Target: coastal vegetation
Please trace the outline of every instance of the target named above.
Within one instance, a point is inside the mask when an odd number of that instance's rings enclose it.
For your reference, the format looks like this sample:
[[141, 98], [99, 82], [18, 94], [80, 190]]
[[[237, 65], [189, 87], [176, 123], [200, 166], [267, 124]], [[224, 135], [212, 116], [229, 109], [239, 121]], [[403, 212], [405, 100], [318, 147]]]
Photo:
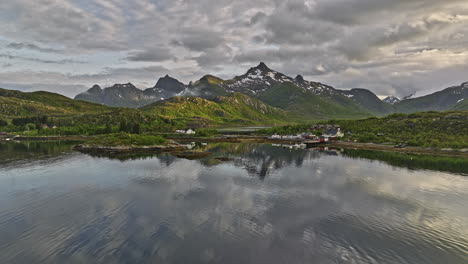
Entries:
[[[446, 148], [452, 148], [457, 149], [468, 148], [468, 111], [453, 111], [451, 112], [430, 112], [407, 114], [393, 114], [386, 117], [380, 118], [373, 117], [359, 120], [332, 120], [319, 122], [316, 124], [332, 124], [340, 127], [345, 133], [345, 140], [350, 140], [360, 142], [382, 143], [395, 144], [404, 143], [410, 146]], [[282, 126], [262, 130], [257, 132], [263, 134], [295, 134], [308, 131], [313, 124], [307, 124]], [[321, 131], [314, 131], [320, 134]]]
[[277, 123], [284, 124], [291, 121], [287, 112], [270, 106], [250, 97], [240, 94], [233, 94], [229, 96], [221, 96], [208, 100], [195, 97], [176, 97], [137, 109], [112, 107], [71, 99], [54, 93], [42, 92], [25, 93], [17, 91], [0, 89], [0, 131], [20, 133], [33, 136], [68, 135], [96, 135], [120, 132], [136, 133], [159, 132], [173, 132], [177, 129], [183, 129], [189, 127], [199, 128], [214, 125], [247, 125], [271, 123]]

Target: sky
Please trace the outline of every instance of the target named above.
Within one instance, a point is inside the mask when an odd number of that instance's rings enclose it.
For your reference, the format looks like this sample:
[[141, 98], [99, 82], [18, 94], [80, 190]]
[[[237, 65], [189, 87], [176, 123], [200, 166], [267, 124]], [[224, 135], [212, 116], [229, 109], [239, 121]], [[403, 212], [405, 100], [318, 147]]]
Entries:
[[207, 73], [227, 79], [245, 73], [247, 69], [263, 61], [271, 68], [291, 76], [301, 74], [308, 80], [321, 82], [341, 89], [366, 88], [380, 96], [391, 95], [402, 97], [412, 94], [423, 95], [468, 81], [468, 0], [235, 0], [16, 0], [0, 2], [0, 87], [25, 91], [44, 90], [56, 92], [72, 97], [95, 84], [107, 87], [117, 83], [132, 83], [142, 89], [154, 86], [158, 78], [168, 74], [186, 83], [200, 78]]

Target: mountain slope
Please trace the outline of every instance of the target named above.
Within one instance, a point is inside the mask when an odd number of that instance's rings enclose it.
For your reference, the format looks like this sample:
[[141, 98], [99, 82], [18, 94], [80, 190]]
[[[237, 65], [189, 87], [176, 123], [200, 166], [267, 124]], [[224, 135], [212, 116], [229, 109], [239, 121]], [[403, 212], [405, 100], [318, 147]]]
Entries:
[[397, 112], [408, 113], [427, 111], [446, 111], [452, 109], [459, 103], [466, 98], [468, 98], [468, 81], [458, 86], [450, 87], [441, 91], [428, 95], [416, 98], [408, 99], [402, 101], [394, 104], [394, 106]]
[[344, 91], [338, 90], [330, 86], [315, 82], [306, 81], [299, 75], [294, 78], [285, 75], [270, 69], [264, 63], [260, 63], [257, 67], [252, 68], [244, 75], [238, 76], [231, 80], [222, 83], [226, 90], [232, 92], [239, 92], [250, 95], [262, 101], [271, 105], [291, 112], [306, 119], [347, 118], [354, 118], [368, 116], [370, 115], [366, 108], [360, 106], [360, 102], [349, 98], [348, 91]]
[[225, 96], [234, 93], [240, 93], [257, 99], [272, 106], [291, 112], [297, 117], [304, 119], [320, 119], [333, 117], [352, 118], [369, 116], [368, 109], [359, 106], [359, 102], [348, 98], [343, 92], [332, 87], [319, 83], [306, 81], [299, 74], [295, 79], [270, 69], [264, 63], [260, 63], [258, 66], [251, 68], [243, 75], [237, 76], [230, 80], [223, 80], [214, 76], [209, 75], [205, 76], [198, 81], [190, 84], [182, 94], [185, 96], [195, 96], [207, 99], [212, 99], [218, 96]]
[[452, 110], [463, 111], [468, 111], [468, 98], [463, 98], [465, 99], [460, 99], [455, 106], [452, 107]]
[[381, 100], [373, 93], [366, 89], [356, 88], [349, 90], [341, 90], [342, 94], [354, 101], [363, 109], [367, 112], [372, 113], [376, 115], [385, 115], [390, 113], [393, 111], [393, 107], [387, 103], [386, 103]]
[[106, 111], [109, 111], [109, 107], [88, 102], [74, 100], [59, 94], [41, 91], [33, 92], [22, 92], [14, 90], [0, 89], [0, 115], [10, 117], [41, 115], [60, 115], [75, 114], [94, 113]]
[[204, 99], [197, 97], [174, 97], [167, 100], [157, 102], [140, 109], [144, 111], [152, 113], [167, 119], [182, 119], [192, 122], [210, 124], [258, 124], [275, 123], [279, 122], [284, 123], [290, 120], [289, 114], [282, 110], [270, 106], [260, 101], [245, 95], [239, 93], [235, 93], [228, 96], [221, 96], [215, 97], [211, 100]]

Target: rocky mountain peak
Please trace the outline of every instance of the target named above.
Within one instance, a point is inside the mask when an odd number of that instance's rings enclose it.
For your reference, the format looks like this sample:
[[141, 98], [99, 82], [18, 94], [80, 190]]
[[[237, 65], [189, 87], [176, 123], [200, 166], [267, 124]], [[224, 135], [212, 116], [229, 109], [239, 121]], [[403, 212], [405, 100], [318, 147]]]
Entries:
[[264, 62], [261, 62], [255, 67], [250, 68], [247, 72], [247, 74], [253, 75], [257, 74], [257, 75], [261, 73], [274, 72], [274, 71], [269, 68]]
[[91, 93], [96, 93], [98, 94], [102, 92], [102, 90], [100, 86], [96, 84], [94, 85], [86, 92]]
[[271, 70], [264, 62], [260, 62], [258, 66], [256, 68], [261, 70], [264, 71], [271, 71]]
[[170, 75], [166, 75], [163, 77], [158, 79], [158, 80], [154, 87], [165, 88], [166, 88], [169, 86], [183, 86], [184, 84], [180, 82], [176, 79], [169, 76]]
[[305, 81], [302, 75], [297, 75], [295, 78], [296, 81], [299, 82], [304, 82]]
[[130, 83], [120, 84], [115, 84], [110, 88], [114, 87], [112, 88], [136, 88], [133, 84], [129, 82]]

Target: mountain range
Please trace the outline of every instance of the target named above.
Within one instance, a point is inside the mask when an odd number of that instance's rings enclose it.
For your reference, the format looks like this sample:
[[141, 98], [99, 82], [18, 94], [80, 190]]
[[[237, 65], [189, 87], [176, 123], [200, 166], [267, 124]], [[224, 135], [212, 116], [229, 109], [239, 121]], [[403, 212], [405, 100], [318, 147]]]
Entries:
[[370, 90], [359, 88], [347, 90], [341, 90], [325, 84], [305, 80], [300, 74], [293, 78], [269, 68], [265, 63], [261, 62], [258, 66], [250, 68], [246, 73], [228, 80], [224, 80], [212, 75], [205, 75], [199, 80], [186, 85], [167, 75], [157, 81], [154, 87], [143, 90], [138, 89], [130, 83], [124, 84], [119, 84], [103, 89], [96, 85], [87, 91], [76, 96], [75, 100], [82, 100], [117, 107], [130, 107], [137, 108], [178, 96], [185, 97], [197, 97], [207, 100], [211, 100], [219, 96], [225, 96], [235, 93], [239, 93], [256, 99], [270, 106], [278, 108], [288, 112], [294, 116], [309, 119], [348, 118], [357, 118], [375, 115], [380, 116], [397, 112], [407, 113], [432, 110], [441, 111], [453, 109], [464, 110], [467, 106], [462, 102], [468, 95], [468, 83], [446, 89], [442, 91], [426, 96], [401, 100], [392, 96], [381, 100]]
[[159, 119], [169, 124], [177, 121], [202, 124], [250, 124], [295, 123], [308, 120], [331, 119], [354, 119], [372, 116], [382, 116], [397, 112], [408, 113], [427, 111], [468, 110], [468, 82], [428, 95], [416, 98], [402, 99], [391, 97], [381, 100], [369, 90], [360, 88], [341, 90], [325, 84], [306, 80], [301, 76], [291, 77], [271, 69], [261, 62], [258, 66], [250, 68], [245, 74], [226, 80], [210, 75], [205, 75], [199, 80], [185, 84], [167, 75], [159, 79], [153, 87], [143, 90], [137, 88], [130, 83], [124, 84], [116, 84], [105, 89], [97, 85], [71, 99], [58, 94], [40, 91], [28, 93], [12, 90], [0, 89], [0, 118], [10, 120], [20, 117], [46, 115], [55, 117], [72, 116], [86, 116], [87, 120], [101, 121], [103, 113], [107, 115], [106, 120], [113, 120], [112, 115], [143, 116], [149, 120]]

